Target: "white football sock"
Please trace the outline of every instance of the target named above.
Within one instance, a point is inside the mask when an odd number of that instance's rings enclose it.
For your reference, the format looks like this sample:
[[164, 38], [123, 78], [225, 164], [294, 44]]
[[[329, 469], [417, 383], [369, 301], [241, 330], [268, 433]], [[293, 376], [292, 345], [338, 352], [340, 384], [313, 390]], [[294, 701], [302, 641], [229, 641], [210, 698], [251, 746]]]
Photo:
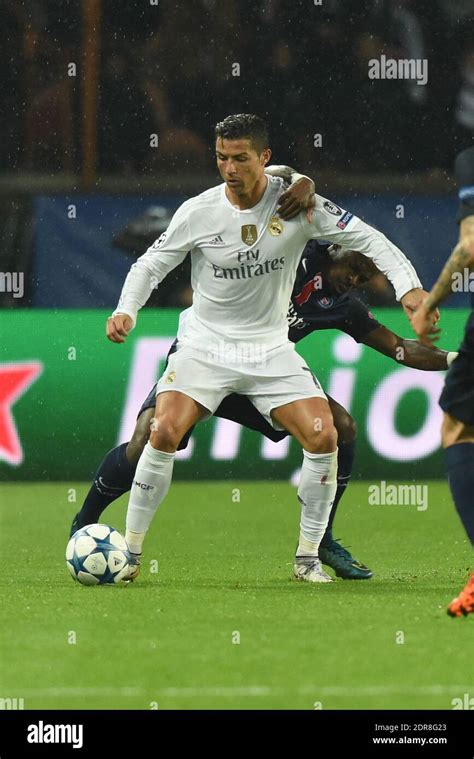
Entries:
[[142, 550], [142, 547], [146, 534], [145, 532], [136, 532], [126, 528], [125, 538], [131, 552], [137, 554], [141, 554]]
[[303, 463], [298, 491], [298, 495], [301, 505], [300, 538], [296, 556], [318, 556], [318, 548], [327, 526], [337, 487], [337, 449], [332, 453], [314, 454], [303, 450]]
[[126, 519], [126, 539], [132, 552], [141, 553], [144, 538], [158, 507], [167, 494], [171, 483], [175, 453], [171, 453], [155, 450], [148, 441], [139, 460], [131, 490]]

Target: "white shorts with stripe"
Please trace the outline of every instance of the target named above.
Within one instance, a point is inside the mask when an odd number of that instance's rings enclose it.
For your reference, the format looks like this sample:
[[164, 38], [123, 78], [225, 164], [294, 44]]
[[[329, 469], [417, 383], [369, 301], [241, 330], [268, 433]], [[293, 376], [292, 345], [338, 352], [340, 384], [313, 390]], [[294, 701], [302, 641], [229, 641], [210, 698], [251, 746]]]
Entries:
[[167, 367], [157, 385], [157, 394], [170, 391], [178, 391], [192, 398], [213, 413], [228, 394], [237, 393], [248, 397], [259, 412], [276, 429], [283, 429], [271, 419], [271, 410], [297, 400], [316, 397], [327, 398], [319, 382], [304, 360], [296, 351], [293, 343], [289, 342], [267, 351], [261, 345], [258, 354], [252, 344], [238, 343], [219, 343], [214, 350], [200, 350], [188, 344], [178, 342], [176, 351], [170, 356]]

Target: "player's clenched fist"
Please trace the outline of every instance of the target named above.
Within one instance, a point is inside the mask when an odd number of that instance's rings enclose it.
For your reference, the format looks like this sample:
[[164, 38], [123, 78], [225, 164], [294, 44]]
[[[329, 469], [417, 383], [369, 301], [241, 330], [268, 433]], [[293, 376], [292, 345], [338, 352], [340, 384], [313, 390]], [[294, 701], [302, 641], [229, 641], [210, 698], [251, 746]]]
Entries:
[[124, 314], [116, 314], [116, 315], [109, 317], [106, 324], [106, 332], [107, 338], [113, 342], [119, 343], [123, 343], [133, 326], [133, 322], [131, 318]]

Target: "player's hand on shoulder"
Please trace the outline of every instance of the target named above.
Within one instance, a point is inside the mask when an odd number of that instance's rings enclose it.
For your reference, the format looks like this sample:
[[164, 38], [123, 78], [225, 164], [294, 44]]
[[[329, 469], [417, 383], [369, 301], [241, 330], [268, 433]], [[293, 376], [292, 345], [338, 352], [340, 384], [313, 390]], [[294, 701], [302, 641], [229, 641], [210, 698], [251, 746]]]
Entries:
[[128, 335], [133, 326], [133, 321], [128, 315], [119, 313], [109, 317], [106, 323], [106, 332], [107, 338], [113, 342], [119, 343], [123, 343]]
[[284, 220], [288, 220], [294, 217], [303, 210], [307, 209], [306, 214], [308, 222], [312, 222], [312, 215], [315, 204], [315, 186], [313, 181], [307, 177], [301, 177], [288, 188], [280, 197], [278, 211], [279, 216]]

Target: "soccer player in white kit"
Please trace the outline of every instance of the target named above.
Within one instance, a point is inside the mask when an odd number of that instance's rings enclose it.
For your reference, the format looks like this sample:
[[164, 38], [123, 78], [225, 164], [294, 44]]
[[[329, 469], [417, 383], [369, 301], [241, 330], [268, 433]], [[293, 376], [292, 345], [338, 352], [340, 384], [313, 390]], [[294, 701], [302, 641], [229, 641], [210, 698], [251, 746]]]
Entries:
[[157, 386], [157, 400], [151, 435], [138, 463], [127, 512], [126, 538], [133, 556], [130, 580], [138, 575], [143, 542], [155, 512], [169, 490], [177, 445], [191, 426], [212, 414], [227, 395], [234, 392], [247, 395], [262, 415], [277, 429], [286, 429], [303, 447], [303, 462], [298, 492], [301, 509], [300, 534], [294, 565], [294, 577], [311, 582], [330, 582], [332, 578], [322, 570], [318, 557], [318, 547], [325, 530], [336, 490], [337, 458], [337, 435], [324, 390], [288, 338], [287, 310], [299, 260], [308, 239], [319, 238], [354, 248], [371, 258], [391, 282], [407, 314], [413, 311], [425, 296], [412, 264], [384, 235], [321, 196], [317, 196], [311, 223], [303, 212], [284, 223], [276, 212], [285, 187], [282, 179], [265, 175], [264, 169], [271, 156], [265, 123], [254, 114], [231, 115], [215, 126], [217, 164], [224, 182], [181, 204], [167, 230], [129, 270], [117, 308], [107, 322], [107, 335], [113, 342], [123, 342], [154, 287], [191, 252], [193, 305], [180, 315], [177, 348]]

